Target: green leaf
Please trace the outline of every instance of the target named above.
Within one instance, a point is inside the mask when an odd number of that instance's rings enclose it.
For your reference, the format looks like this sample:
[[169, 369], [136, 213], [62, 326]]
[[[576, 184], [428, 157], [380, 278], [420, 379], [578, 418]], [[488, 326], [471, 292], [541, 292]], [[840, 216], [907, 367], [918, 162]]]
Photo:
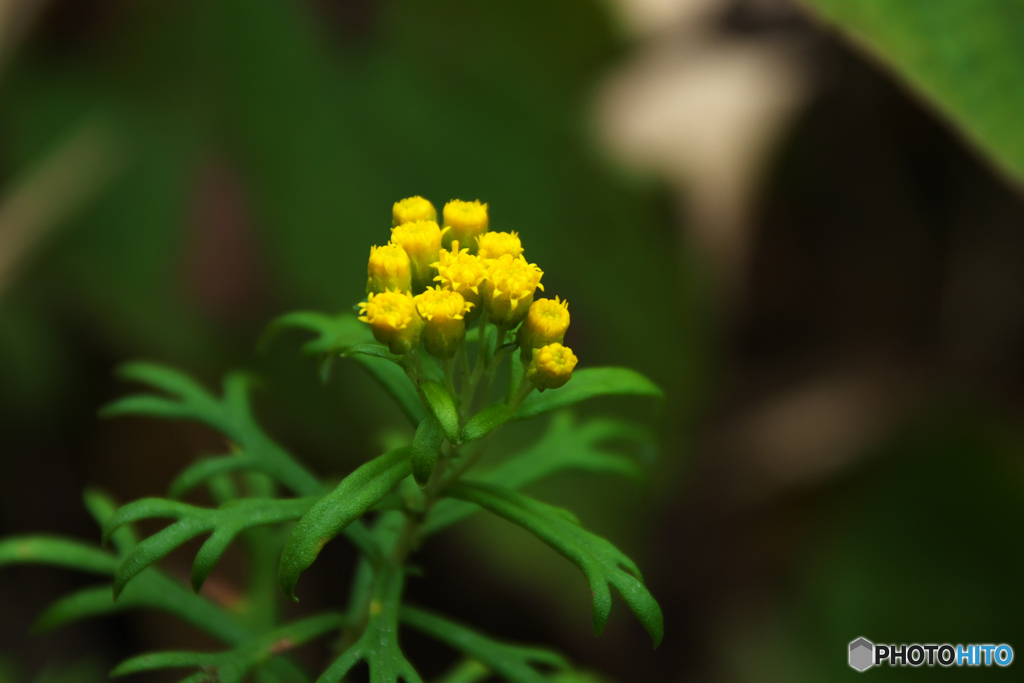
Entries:
[[201, 596], [196, 595], [176, 581], [159, 572], [156, 568], [150, 568], [138, 575], [124, 590], [117, 600], [113, 600], [113, 586], [108, 584], [84, 589], [64, 597], [53, 604], [37, 618], [32, 630], [38, 633], [45, 633], [77, 620], [138, 609], [152, 609], [175, 616], [227, 644], [236, 645], [248, 640], [253, 636], [224, 610]]
[[663, 617], [659, 606], [644, 585], [638, 567], [611, 543], [583, 529], [566, 516], [567, 512], [545, 504], [503, 487], [477, 482], [460, 482], [445, 490], [446, 495], [476, 504], [530, 531], [576, 565], [587, 576], [594, 598], [594, 630], [597, 635], [603, 630], [611, 609], [611, 597], [608, 585], [615, 587], [650, 635], [656, 648], [663, 635]]
[[374, 581], [369, 619], [365, 629], [359, 640], [338, 657], [320, 677], [317, 683], [339, 683], [358, 662], [365, 661], [369, 666], [371, 683], [398, 683], [400, 678], [407, 683], [422, 683], [422, 679], [402, 653], [398, 641], [398, 616], [403, 584], [403, 569], [383, 561]]
[[363, 355], [359, 355], [352, 358], [366, 369], [395, 401], [399, 407], [413, 425], [418, 425], [426, 412], [413, 384], [402, 368], [392, 362], [379, 358]]
[[261, 461], [239, 452], [234, 454], [221, 457], [205, 458], [198, 460], [177, 475], [168, 487], [168, 498], [173, 499], [179, 499], [196, 487], [213, 478], [221, 475], [239, 471], [263, 471]]
[[[341, 354], [355, 346], [376, 343], [368, 326], [358, 321], [355, 315], [348, 313], [332, 316], [314, 312], [294, 312], [283, 316], [271, 323], [263, 337], [264, 344], [271, 336], [285, 329], [301, 329], [316, 333], [317, 337], [303, 346], [303, 352], [308, 355], [328, 355]], [[353, 360], [363, 366], [392, 397], [414, 425], [418, 425], [422, 419], [425, 411], [414, 386], [402, 368], [389, 359], [361, 353], [351, 356]]]
[[643, 375], [629, 368], [613, 367], [586, 368], [575, 372], [569, 382], [561, 388], [547, 390], [541, 393], [535, 393], [526, 399], [516, 414], [516, 419], [521, 420], [575, 404], [588, 399], [601, 396], [639, 396], [663, 399], [664, 395], [660, 388]]
[[308, 510], [293, 530], [282, 553], [279, 570], [279, 582], [285, 594], [294, 600], [294, 588], [301, 573], [313, 563], [324, 545], [378, 502], [400, 481], [410, 474], [411, 466], [409, 460], [410, 448], [406, 446], [386, 453], [362, 465], [340, 482], [333, 492], [326, 495]]
[[[614, 474], [637, 480], [644, 478], [643, 470], [630, 458], [604, 450], [603, 445], [612, 442], [652, 446], [654, 436], [645, 428], [612, 418], [604, 417], [594, 418], [577, 425], [571, 413], [567, 411], [555, 414], [544, 436], [529, 449], [505, 461], [492, 470], [473, 478], [514, 489], [518, 489], [552, 475], [566, 471], [579, 471], [600, 474]], [[434, 533], [479, 511], [477, 506], [461, 501], [446, 499], [434, 504], [420, 532], [425, 536]]]
[[213, 680], [219, 683], [240, 683], [252, 668], [270, 660], [277, 655], [344, 626], [344, 616], [336, 613], [327, 613], [306, 618], [278, 628], [229, 651], [221, 653], [161, 652], [137, 656], [122, 663], [111, 672], [111, 677], [169, 668], [181, 668], [200, 667], [204, 669], [201, 673], [205, 680]]
[[965, 136], [1019, 182], [1024, 179], [1024, 129], [1020, 122], [1020, 113], [1024, 108], [1024, 5], [1015, 0], [905, 0], [897, 2], [886, 0], [805, 0], [806, 4], [894, 68], [913, 87], [923, 93], [964, 130]]
[[405, 605], [400, 609], [400, 617], [402, 622], [444, 643], [483, 664], [494, 673], [513, 683], [545, 683], [548, 678], [534, 668], [533, 664], [541, 664], [561, 670], [569, 668], [569, 662], [557, 653], [547, 649], [517, 645], [493, 640], [456, 622], [432, 613]]
[[459, 423], [458, 410], [453, 398], [441, 383], [431, 380], [425, 380], [419, 384], [430, 407], [436, 417], [449, 441], [453, 443], [458, 443], [459, 433]]
[[444, 431], [434, 414], [429, 414], [420, 424], [416, 432], [411, 449], [411, 467], [414, 478], [421, 487], [428, 483], [433, 473], [445, 435]]
[[436, 683], [481, 683], [492, 676], [488, 668], [474, 660], [466, 660], [457, 665], [442, 678], [438, 679]]
[[388, 360], [397, 364], [402, 365], [403, 361], [402, 357], [395, 354], [391, 353], [387, 346], [378, 342], [375, 341], [356, 344], [344, 350], [341, 354], [342, 357], [350, 357], [360, 355], [365, 355]]
[[244, 499], [231, 502], [218, 509], [208, 509], [159, 498], [146, 498], [123, 506], [103, 527], [105, 539], [124, 524], [148, 518], [172, 518], [178, 521], [141, 542], [127, 554], [117, 571], [114, 583], [114, 596], [118, 596], [129, 581], [144, 569], [165, 556], [175, 548], [200, 534], [213, 532], [197, 553], [192, 570], [192, 585], [197, 592], [214, 566], [233, 539], [244, 530], [264, 525], [298, 520], [319, 499], [311, 498], [277, 500], [267, 499]]
[[[83, 502], [90, 513], [100, 528], [115, 514], [118, 506], [115, 500], [107, 494], [97, 489], [88, 488], [83, 492]], [[125, 555], [133, 549], [138, 541], [134, 531], [130, 526], [125, 525], [112, 534], [110, 538], [121, 557]]]
[[130, 415], [142, 415], [173, 419], [192, 419], [202, 422], [223, 433], [239, 446], [246, 456], [259, 463], [259, 470], [272, 476], [299, 495], [318, 495], [325, 491], [320, 481], [263, 432], [253, 417], [248, 397], [250, 378], [242, 373], [231, 373], [224, 380], [223, 399], [217, 399], [189, 377], [179, 372], [156, 364], [137, 362], [123, 365], [118, 372], [124, 378], [142, 383], [167, 393], [171, 396], [135, 395], [116, 400], [101, 411], [103, 416]]
[[92, 545], [73, 540], [47, 536], [33, 536], [31, 537], [10, 537], [0, 541], [0, 567], [12, 564], [44, 564], [79, 570], [102, 575], [112, 575], [117, 571], [118, 561], [114, 556]]
[[665, 395], [655, 384], [641, 374], [628, 368], [610, 367], [588, 368], [574, 372], [572, 379], [564, 387], [531, 394], [513, 416], [503, 404], [497, 404], [480, 412], [469, 421], [462, 431], [461, 439], [464, 443], [480, 438], [498, 426], [509, 421], [527, 419], [592, 398], [602, 396], [644, 396], [663, 399]]
[[307, 355], [324, 355], [334, 353], [339, 353], [356, 344], [374, 341], [369, 326], [359, 321], [352, 313], [346, 312], [334, 316], [312, 311], [297, 311], [280, 316], [269, 324], [260, 339], [259, 346], [263, 347], [275, 336], [286, 330], [298, 329], [315, 333], [317, 336], [303, 345], [302, 352]]

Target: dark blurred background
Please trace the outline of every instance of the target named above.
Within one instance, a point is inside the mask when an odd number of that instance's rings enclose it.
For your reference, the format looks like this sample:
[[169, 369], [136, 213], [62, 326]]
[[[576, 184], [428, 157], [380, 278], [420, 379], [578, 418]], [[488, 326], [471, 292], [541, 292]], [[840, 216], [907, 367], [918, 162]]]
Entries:
[[[111, 374], [119, 362], [140, 357], [178, 365], [214, 387], [227, 369], [251, 368], [264, 380], [258, 411], [271, 433], [322, 474], [340, 476], [371, 456], [404, 424], [362, 370], [341, 364], [326, 387], [289, 336], [257, 355], [254, 342], [270, 318], [295, 308], [342, 311], [361, 297], [369, 245], [387, 240], [391, 203], [405, 196], [489, 202], [493, 229], [520, 231], [530, 259], [544, 267], [547, 290], [571, 301], [570, 343], [584, 365], [627, 364], [653, 377], [669, 394], [664, 410], [611, 401], [584, 406], [584, 412], [620, 410], [657, 427], [661, 448], [646, 486], [568, 475], [534, 487], [535, 496], [569, 508], [636, 559], [666, 614], [666, 639], [657, 652], [620, 602], [603, 637], [591, 637], [588, 588], [572, 566], [516, 527], [480, 516], [440, 536], [420, 554], [426, 577], [411, 582], [411, 596], [502, 637], [557, 646], [582, 665], [620, 681], [822, 681], [854, 676], [845, 661], [847, 643], [860, 635], [878, 642], [1024, 643], [1017, 531], [1024, 520], [1021, 405], [1024, 390], [1024, 209], [1018, 192], [895, 77], [795, 6], [776, 0], [401, 1], [397, 0], [8, 0], [0, 12], [0, 533], [49, 532], [99, 538], [79, 499], [84, 485], [100, 485], [122, 500], [163, 493], [174, 472], [220, 444], [201, 427], [136, 419], [98, 420], [97, 408], [127, 390]], [[0, 682], [97, 675], [139, 650], [214, 646], [169, 618], [140, 612], [81, 624], [43, 637], [28, 634], [33, 618], [57, 597], [91, 579], [55, 569], [13, 568], [0, 573]], [[355, 553], [339, 540], [310, 572], [301, 611], [342, 604]], [[412, 635], [403, 641], [426, 675], [442, 671], [454, 655]], [[238, 556], [217, 571], [205, 590], [230, 596], [243, 569]], [[935, 670], [883, 669], [869, 674], [883, 678], [934, 676]], [[187, 576], [188, 552], [167, 559], [170, 571]], [[314, 646], [304, 655], [313, 664], [328, 655]], [[513, 438], [524, 444], [536, 433], [524, 426]]]

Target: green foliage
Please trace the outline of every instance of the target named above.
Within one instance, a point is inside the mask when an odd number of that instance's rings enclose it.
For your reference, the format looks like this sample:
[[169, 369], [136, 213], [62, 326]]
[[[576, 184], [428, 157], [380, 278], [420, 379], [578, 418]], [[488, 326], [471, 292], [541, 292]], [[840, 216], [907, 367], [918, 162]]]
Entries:
[[377, 503], [411, 472], [408, 446], [384, 454], [360, 467], [340, 482], [334, 491], [320, 499], [301, 519], [289, 538], [281, 557], [279, 576], [281, 587], [290, 598], [295, 599], [294, 588], [300, 574], [313, 563], [325, 544]]
[[868, 47], [934, 103], [961, 128], [967, 136], [1018, 182], [1024, 181], [1024, 132], [1019, 121], [1024, 102], [1024, 6], [1016, 0], [904, 0], [805, 0], [806, 4]]
[[147, 498], [123, 506], [103, 527], [104, 540], [124, 524], [150, 518], [172, 518], [178, 521], [141, 542], [124, 558], [115, 575], [114, 594], [116, 598], [128, 582], [144, 569], [164, 557], [175, 548], [200, 534], [213, 532], [197, 553], [192, 569], [191, 579], [194, 590], [198, 592], [206, 578], [229, 545], [240, 532], [254, 527], [298, 520], [319, 499], [313, 498], [271, 500], [258, 498], [232, 501], [217, 509], [206, 509], [174, 501], [155, 498]]
[[664, 393], [646, 377], [629, 368], [586, 368], [574, 373], [572, 381], [558, 389], [550, 389], [530, 397], [513, 413], [504, 402], [479, 413], [464, 426], [461, 436], [461, 442], [469, 442], [480, 438], [499, 426], [509, 421], [529, 419], [557, 409], [568, 407], [584, 400], [601, 396], [644, 396], [663, 399]]
[[638, 566], [609, 542], [581, 528], [577, 519], [567, 511], [547, 505], [516, 492], [491, 484], [476, 482], [461, 482], [446, 489], [446, 495], [473, 503], [527, 529], [579, 567], [589, 580], [594, 602], [593, 622], [595, 635], [599, 635], [603, 630], [611, 610], [611, 597], [608, 585], [614, 586], [646, 629], [656, 648], [663, 636], [663, 618], [660, 608], [644, 585]]
[[434, 471], [435, 465], [440, 454], [440, 450], [446, 435], [440, 423], [434, 414], [430, 413], [419, 424], [412, 444], [411, 457], [412, 472], [418, 484], [425, 487]]
[[[83, 589], [58, 601], [39, 618], [36, 628], [44, 632], [85, 617], [141, 608], [164, 610], [221, 640], [230, 649], [220, 652], [161, 652], [133, 657], [114, 669], [114, 676], [165, 668], [199, 668], [187, 681], [238, 682], [253, 673], [270, 683], [305, 679], [283, 652], [341, 628], [340, 653], [318, 681], [338, 683], [360, 662], [368, 664], [371, 683], [421, 683], [421, 678], [399, 647], [400, 625], [412, 627], [466, 655], [466, 661], [447, 676], [449, 681], [478, 681], [494, 674], [514, 683], [587, 680], [562, 657], [548, 650], [498, 642], [447, 618], [402, 604], [408, 559], [430, 535], [482, 509], [524, 526], [577, 565], [585, 574], [594, 592], [594, 634], [602, 631], [611, 607], [610, 585], [620, 593], [657, 645], [663, 634], [662, 613], [644, 585], [637, 566], [610, 543], [582, 529], [573, 515], [513, 491], [550, 475], [570, 470], [642, 479], [637, 461], [614, 451], [620, 446], [646, 448], [652, 441], [647, 429], [602, 416], [577, 423], [569, 412], [557, 412], [539, 442], [479, 475], [473, 469], [504, 424], [539, 416], [597, 396], [663, 397], [659, 389], [639, 373], [621, 368], [580, 369], [565, 387], [530, 397], [531, 385], [522, 382], [501, 401], [487, 407], [490, 383], [503, 361], [522, 366], [507, 339], [515, 330], [487, 331], [470, 338], [487, 340], [471, 373], [467, 367], [474, 350], [466, 347], [462, 373], [455, 377], [458, 357], [443, 371], [438, 361], [416, 350], [400, 358], [372, 340], [350, 312], [335, 316], [299, 312], [275, 320], [267, 334], [295, 328], [316, 333], [303, 350], [322, 359], [346, 358], [361, 364], [387, 390], [417, 427], [412, 442], [373, 458], [344, 477], [332, 490], [269, 437], [256, 422], [249, 402], [250, 378], [241, 372], [227, 375], [219, 398], [182, 373], [151, 363], [131, 363], [120, 374], [161, 393], [128, 395], [103, 409], [104, 416], [130, 415], [199, 421], [223, 434], [230, 454], [196, 461], [172, 480], [167, 498], [145, 498], [117, 508], [104, 495], [89, 491], [84, 500], [117, 553], [66, 539], [35, 537], [0, 541], [0, 563], [43, 562], [112, 577], [112, 584]], [[327, 614], [279, 624], [279, 592], [292, 599], [300, 574], [314, 563], [326, 543], [343, 533], [361, 552], [346, 614]], [[229, 614], [197, 593], [229, 545], [238, 539], [252, 564], [242, 614]], [[156, 564], [176, 547], [207, 534], [193, 562], [190, 591], [160, 572]], [[174, 520], [167, 526], [139, 542], [131, 524], [153, 518]], [[201, 507], [178, 500], [204, 484], [218, 507]], [[375, 510], [380, 514], [369, 526], [361, 519]], [[277, 492], [279, 483], [299, 497], [286, 497]], [[522, 377], [513, 366], [508, 373], [513, 381]]]
[[401, 608], [400, 618], [402, 622], [442, 642], [472, 658], [482, 666], [485, 673], [489, 671], [503, 677], [512, 683], [543, 683], [548, 678], [535, 668], [535, 664], [546, 665], [562, 672], [570, 667], [569, 662], [559, 654], [542, 648], [528, 647], [499, 642], [483, 636], [465, 626], [426, 611], [406, 605]]
[[122, 663], [111, 672], [111, 678], [129, 674], [168, 668], [187, 668], [198, 667], [203, 670], [186, 680], [204, 681], [210, 679], [210, 670], [217, 672], [215, 680], [221, 683], [240, 683], [253, 668], [280, 654], [341, 627], [345, 621], [341, 614], [323, 614], [297, 621], [267, 633], [227, 652], [219, 653], [175, 652], [162, 652], [137, 656]]
[[[242, 373], [229, 374], [224, 382], [223, 399], [217, 399], [190, 378], [174, 370], [150, 363], [131, 363], [121, 367], [120, 374], [125, 379], [141, 383], [169, 394], [170, 398], [145, 394], [128, 396], [114, 402], [103, 409], [102, 416], [139, 415], [169, 419], [189, 419], [201, 422], [223, 433], [245, 454], [253, 469], [270, 475], [299, 495], [315, 495], [323, 493], [324, 487], [318, 479], [302, 467], [297, 466], [292, 458], [260, 429], [252, 414], [248, 396], [251, 379]], [[177, 480], [171, 489], [180, 492], [194, 475], [184, 482]]]

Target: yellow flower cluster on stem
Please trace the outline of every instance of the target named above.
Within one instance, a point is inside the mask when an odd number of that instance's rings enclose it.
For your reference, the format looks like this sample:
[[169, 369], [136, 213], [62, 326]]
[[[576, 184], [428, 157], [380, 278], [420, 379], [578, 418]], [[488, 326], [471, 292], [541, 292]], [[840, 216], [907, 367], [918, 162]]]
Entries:
[[[394, 203], [390, 241], [384, 246], [372, 246], [368, 265], [367, 300], [360, 305], [360, 320], [369, 324], [375, 338], [403, 358], [404, 367], [418, 387], [424, 377], [416, 351], [421, 340], [427, 352], [441, 361], [446, 387], [458, 407], [460, 425], [469, 417], [479, 399], [487, 403], [497, 367], [518, 349], [524, 369], [522, 381], [509, 393], [508, 408], [515, 410], [535, 387], [542, 391], [563, 386], [571, 377], [577, 358], [563, 343], [570, 320], [567, 303], [559, 298], [534, 300], [537, 290], [544, 291], [542, 269], [526, 260], [522, 242], [517, 232], [490, 232], [487, 203], [453, 200], [444, 205], [442, 226], [437, 224], [437, 211], [429, 200], [416, 196]], [[479, 318], [479, 347], [475, 363], [471, 370], [466, 347], [467, 325]], [[456, 398], [455, 381], [456, 368], [461, 368], [461, 399]], [[514, 333], [514, 344], [507, 344], [509, 333]], [[484, 395], [478, 396], [481, 379]]]

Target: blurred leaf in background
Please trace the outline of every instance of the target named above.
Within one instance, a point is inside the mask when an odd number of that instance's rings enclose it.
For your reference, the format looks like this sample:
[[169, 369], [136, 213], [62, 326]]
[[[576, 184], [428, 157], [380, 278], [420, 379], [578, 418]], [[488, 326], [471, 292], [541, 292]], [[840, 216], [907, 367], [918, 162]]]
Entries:
[[976, 145], [1003, 171], [1018, 182], [1024, 181], [1024, 129], [1019, 114], [1024, 108], [1024, 5], [1014, 0], [909, 0], [898, 2], [883, 0], [800, 0], [892, 68], [960, 127], [967, 138]]

